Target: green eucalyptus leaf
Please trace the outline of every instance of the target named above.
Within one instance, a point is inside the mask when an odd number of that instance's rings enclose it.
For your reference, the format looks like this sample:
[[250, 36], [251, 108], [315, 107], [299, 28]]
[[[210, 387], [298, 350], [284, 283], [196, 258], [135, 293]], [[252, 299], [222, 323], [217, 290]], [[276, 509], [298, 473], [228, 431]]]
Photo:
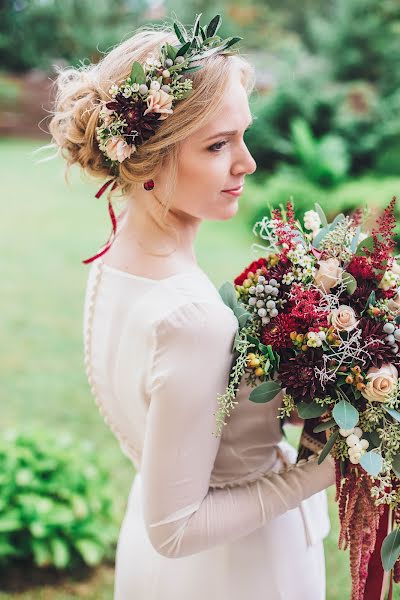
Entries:
[[399, 479], [400, 477], [400, 454], [398, 454], [393, 458], [392, 463], [392, 468], [395, 474]]
[[377, 477], [377, 476], [381, 471], [383, 467], [383, 461], [382, 457], [379, 453], [374, 450], [361, 454], [360, 462], [361, 466], [365, 469], [365, 471], [373, 477]]
[[250, 394], [249, 398], [252, 402], [259, 403], [265, 403], [270, 401], [274, 399], [281, 389], [281, 385], [275, 381], [270, 380], [265, 382], [253, 389]]
[[345, 272], [343, 272], [342, 276], [342, 280], [345, 286], [346, 286], [346, 290], [349, 295], [352, 295], [355, 291], [357, 287], [357, 282], [355, 278], [349, 273]]
[[356, 229], [356, 232], [352, 239], [350, 246], [351, 251], [354, 253], [356, 252], [359, 241], [359, 239], [361, 231], [361, 227], [359, 225]]
[[139, 62], [135, 61], [132, 66], [132, 68], [130, 76], [132, 83], [145, 84], [146, 82], [146, 76], [143, 67]]
[[326, 411], [326, 407], [323, 406], [313, 401], [310, 402], [302, 401], [297, 404], [297, 408], [299, 416], [303, 419], [308, 419], [320, 417]]
[[372, 431], [374, 432], [365, 432], [363, 433], [363, 437], [367, 439], [370, 445], [370, 449], [377, 448], [380, 446], [381, 442], [379, 435], [376, 431]]
[[395, 528], [384, 540], [382, 544], [381, 551], [381, 557], [383, 566], [385, 571], [390, 571], [393, 567], [400, 555], [400, 528]]
[[318, 464], [321, 464], [323, 461], [327, 456], [333, 447], [339, 434], [339, 430], [334, 431], [327, 441], [319, 456], [318, 460]]
[[333, 417], [338, 426], [343, 429], [351, 429], [356, 426], [359, 420], [359, 413], [348, 401], [342, 400], [336, 404], [332, 412]]
[[206, 29], [207, 38], [214, 37], [219, 28], [221, 24], [222, 20], [220, 15], [218, 14], [211, 20]]
[[400, 413], [394, 409], [389, 408], [383, 405], [383, 407], [387, 413], [391, 415], [396, 421], [400, 422]]

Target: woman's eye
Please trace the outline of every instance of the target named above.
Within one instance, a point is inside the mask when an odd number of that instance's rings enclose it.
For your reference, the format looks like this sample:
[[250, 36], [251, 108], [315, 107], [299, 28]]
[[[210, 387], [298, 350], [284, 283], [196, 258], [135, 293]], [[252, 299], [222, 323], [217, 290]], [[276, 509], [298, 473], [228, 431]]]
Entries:
[[221, 141], [214, 144], [208, 148], [209, 151], [216, 152], [220, 151], [224, 145], [226, 145], [227, 142], [225, 141]]

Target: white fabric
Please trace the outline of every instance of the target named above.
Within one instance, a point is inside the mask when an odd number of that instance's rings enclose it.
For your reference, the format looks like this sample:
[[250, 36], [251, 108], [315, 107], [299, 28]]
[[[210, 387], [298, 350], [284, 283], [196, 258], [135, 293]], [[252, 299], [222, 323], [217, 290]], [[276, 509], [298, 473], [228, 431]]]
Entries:
[[235, 316], [224, 304], [209, 278], [199, 269], [158, 281], [126, 274], [97, 262], [92, 267], [88, 283], [85, 307], [86, 364], [91, 385], [101, 411], [138, 471], [131, 493], [118, 547], [115, 600], [218, 600], [260, 600], [323, 600], [325, 596], [325, 576], [322, 540], [329, 531], [325, 488], [334, 483], [333, 461], [329, 458], [320, 466], [314, 459], [292, 467], [284, 466], [295, 462], [296, 454], [282, 438], [277, 414], [281, 396], [266, 404], [255, 404], [248, 400], [250, 389], [244, 383], [240, 386], [237, 405], [229, 418], [220, 438], [214, 436], [218, 393], [224, 393], [232, 360], [232, 346], [237, 324]]

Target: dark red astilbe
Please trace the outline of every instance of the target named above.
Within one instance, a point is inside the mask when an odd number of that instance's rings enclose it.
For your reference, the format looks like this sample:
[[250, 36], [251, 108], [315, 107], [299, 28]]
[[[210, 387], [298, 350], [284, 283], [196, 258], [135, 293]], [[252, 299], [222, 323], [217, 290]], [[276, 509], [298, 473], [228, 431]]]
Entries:
[[242, 285], [244, 281], [248, 277], [248, 273], [251, 272], [255, 273], [257, 269], [261, 269], [264, 276], [268, 276], [268, 264], [265, 258], [261, 258], [252, 262], [240, 275], [235, 278], [234, 283], [237, 285]]
[[296, 226], [295, 219], [294, 206], [292, 202], [288, 201], [286, 205], [286, 222], [293, 226]]
[[374, 243], [373, 251], [368, 250], [364, 251], [372, 267], [378, 271], [384, 271], [388, 262], [391, 258], [391, 254], [395, 247], [395, 242], [393, 238], [394, 231], [396, 224], [394, 209], [396, 201], [396, 197], [393, 197], [389, 205], [380, 216], [377, 221], [377, 228], [372, 230], [372, 235]]
[[295, 248], [297, 242], [298, 232], [295, 225], [293, 209], [290, 209], [288, 215], [291, 220], [287, 222], [283, 220], [281, 212], [279, 209], [274, 209], [272, 212], [272, 218], [276, 220], [275, 228], [274, 232], [278, 240], [281, 245], [287, 245], [287, 248], [283, 248], [282, 251], [283, 255], [287, 254], [288, 250]]
[[307, 290], [298, 284], [293, 284], [290, 291], [290, 314], [294, 317], [298, 319], [301, 324], [301, 331], [305, 332], [311, 329], [317, 331], [319, 327], [328, 327], [328, 312], [317, 311], [317, 307], [319, 306], [322, 296], [321, 292], [316, 289]]
[[292, 340], [290, 338], [290, 334], [292, 331], [296, 331], [298, 324], [297, 320], [291, 315], [280, 313], [274, 318], [272, 323], [265, 327], [261, 335], [262, 342], [266, 345], [271, 345], [274, 350], [277, 350], [285, 348], [289, 348], [293, 346]]
[[356, 208], [352, 214], [350, 216], [351, 223], [353, 227], [356, 227], [361, 226], [363, 219], [363, 212], [364, 212], [362, 208]]

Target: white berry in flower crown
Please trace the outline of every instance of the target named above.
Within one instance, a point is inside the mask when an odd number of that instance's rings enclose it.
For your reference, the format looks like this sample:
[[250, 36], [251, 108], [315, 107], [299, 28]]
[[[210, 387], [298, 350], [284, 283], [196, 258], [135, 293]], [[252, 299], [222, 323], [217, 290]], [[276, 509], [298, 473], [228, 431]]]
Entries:
[[99, 114], [99, 125], [96, 130], [99, 147], [109, 163], [118, 165], [136, 151], [137, 147], [153, 136], [158, 128], [173, 112], [176, 102], [188, 97], [192, 90], [192, 80], [184, 76], [203, 67], [195, 63], [211, 55], [224, 53], [243, 38], [233, 37], [224, 40], [216, 34], [222, 22], [220, 15], [216, 15], [205, 28], [200, 25], [201, 13], [196, 19], [189, 35], [184, 26], [176, 21], [173, 26], [180, 44], [176, 46], [166, 43], [161, 48], [159, 57], [148, 56], [143, 65], [137, 61], [133, 63], [130, 76], [119, 84], [112, 84], [109, 90], [110, 100], [105, 102]]

